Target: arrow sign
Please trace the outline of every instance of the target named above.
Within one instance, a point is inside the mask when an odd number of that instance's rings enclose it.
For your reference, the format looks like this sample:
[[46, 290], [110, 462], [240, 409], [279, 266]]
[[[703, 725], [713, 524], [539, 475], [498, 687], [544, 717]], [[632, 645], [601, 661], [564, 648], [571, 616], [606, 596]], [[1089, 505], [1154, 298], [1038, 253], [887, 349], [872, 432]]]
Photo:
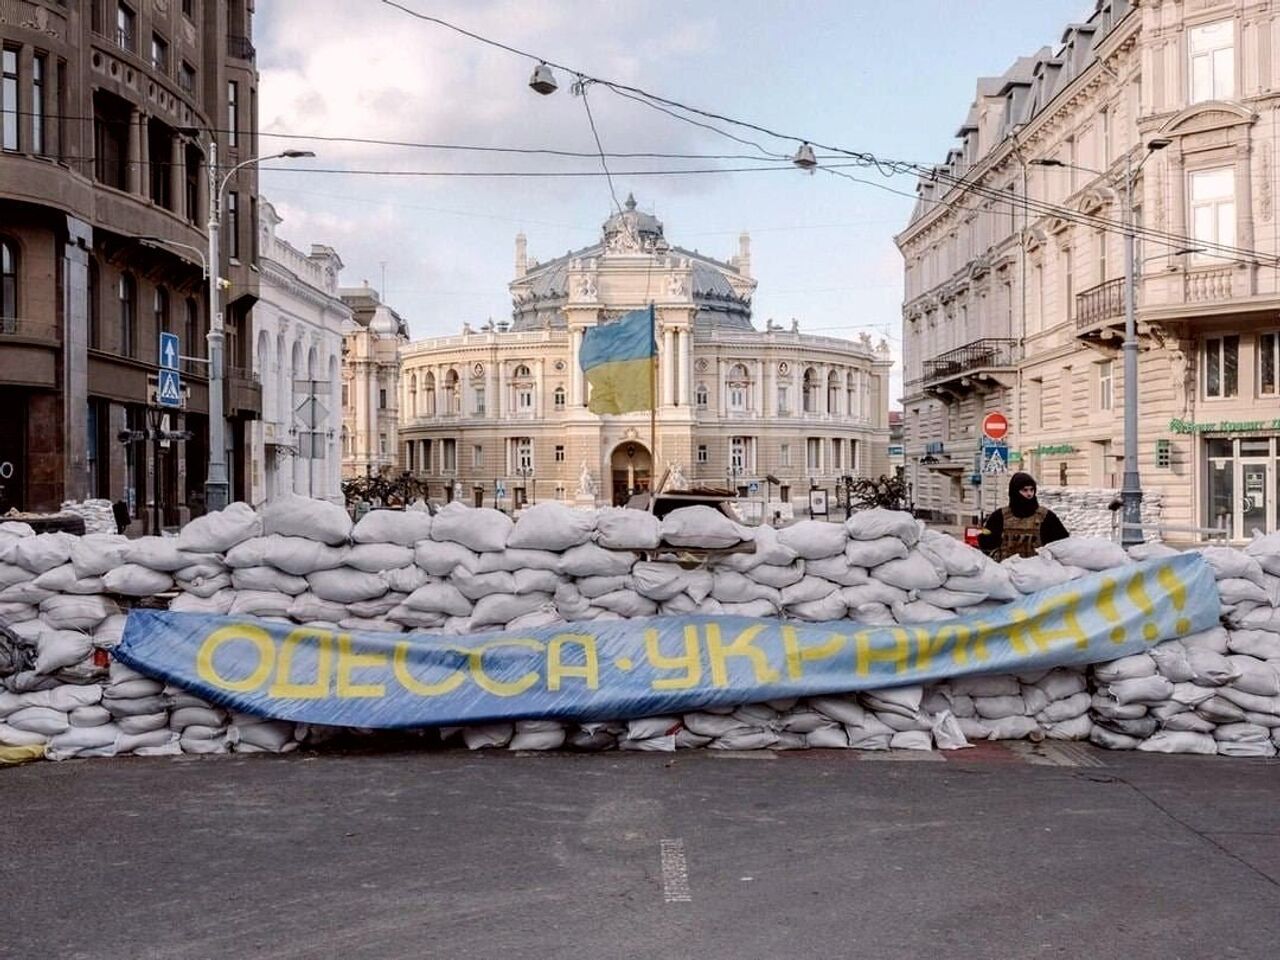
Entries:
[[179, 365], [180, 351], [179, 336], [174, 333], [160, 332], [159, 337], [160, 343], [159, 347], [160, 367], [164, 370], [177, 370]]
[[182, 398], [181, 380], [176, 370], [162, 369], [159, 373], [157, 392], [157, 398], [160, 405], [164, 406], [177, 407], [181, 406]]

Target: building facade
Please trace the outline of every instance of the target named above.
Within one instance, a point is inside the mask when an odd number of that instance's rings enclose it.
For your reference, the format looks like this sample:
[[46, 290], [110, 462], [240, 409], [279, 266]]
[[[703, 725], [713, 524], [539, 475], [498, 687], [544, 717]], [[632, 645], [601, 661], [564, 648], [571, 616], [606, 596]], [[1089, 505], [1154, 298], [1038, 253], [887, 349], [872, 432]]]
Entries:
[[1194, 538], [1220, 527], [1236, 540], [1280, 522], [1280, 276], [1278, 269], [1276, 121], [1280, 118], [1280, 8], [1254, 0], [1100, 0], [1088, 21], [1067, 26], [1060, 45], [1017, 60], [1002, 77], [979, 79], [975, 100], [946, 162], [919, 182], [917, 207], [897, 241], [905, 261], [904, 343], [906, 456], [916, 504], [946, 521], [967, 523], [1001, 499], [1001, 477], [971, 488], [983, 414], [997, 410], [1009, 417], [1011, 458], [1046, 484], [1120, 489], [1123, 470], [1125, 184], [1132, 169], [1139, 355], [1139, 464], [1144, 490], [1161, 492], [1169, 539]]
[[343, 479], [375, 475], [402, 469], [405, 465], [398, 463], [401, 384], [400, 350], [408, 341], [408, 324], [366, 283], [361, 287], [340, 290], [340, 297], [353, 314], [343, 327], [341, 378], [341, 475]]
[[[0, 509], [53, 510], [64, 500], [100, 497], [126, 501], [144, 529], [178, 524], [201, 508], [208, 455], [208, 379], [203, 363], [208, 320], [202, 265], [207, 244], [209, 132], [218, 131], [219, 162], [231, 165], [256, 153], [256, 92], [251, 5], [239, 0], [144, 3], [127, 0], [8, 0], [0, 18], [0, 271]], [[249, 372], [249, 310], [258, 292], [253, 260], [256, 175], [250, 167], [228, 181], [221, 274], [227, 281], [227, 413], [234, 495], [245, 495], [244, 424], [260, 410], [259, 391]], [[162, 419], [153, 411], [161, 330], [180, 336], [186, 408]], [[152, 421], [173, 431], [191, 430], [190, 440], [159, 443], [119, 439], [129, 431], [145, 431]]]
[[[808, 509], [810, 487], [830, 493], [843, 476], [887, 473], [888, 345], [801, 334], [770, 322], [760, 331], [751, 322], [750, 238], [741, 236], [738, 255], [725, 262], [668, 244], [660, 221], [628, 204], [605, 222], [599, 243], [541, 264], [528, 257], [525, 236], [517, 236], [512, 320], [452, 336], [412, 342], [402, 350], [401, 463], [426, 481], [434, 497], [510, 508], [541, 498], [616, 505], [656, 484], [668, 469], [690, 482], [734, 487], [747, 500], [790, 512]], [[654, 428], [648, 411], [612, 416], [590, 412], [588, 386], [577, 361], [585, 329], [653, 303], [658, 348]]]
[[252, 323], [255, 333], [254, 372], [262, 387], [262, 419], [250, 425], [250, 502], [255, 506], [286, 492], [341, 503], [341, 356], [344, 333], [353, 317], [352, 309], [339, 297], [339, 276], [344, 264], [331, 247], [314, 243], [306, 255], [276, 233], [282, 220], [273, 206], [264, 199], [260, 201], [259, 244], [260, 297], [253, 309]]

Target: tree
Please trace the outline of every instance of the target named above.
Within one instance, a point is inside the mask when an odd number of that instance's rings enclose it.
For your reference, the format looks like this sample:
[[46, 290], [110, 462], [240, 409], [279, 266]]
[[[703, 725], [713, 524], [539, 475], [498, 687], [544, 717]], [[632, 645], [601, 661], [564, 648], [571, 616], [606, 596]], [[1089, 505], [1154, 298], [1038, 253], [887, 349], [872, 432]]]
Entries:
[[908, 499], [905, 481], [899, 476], [882, 476], [878, 478], [854, 478], [849, 488], [849, 501], [854, 509], [866, 509], [879, 507], [892, 510], [903, 510], [907, 509]]

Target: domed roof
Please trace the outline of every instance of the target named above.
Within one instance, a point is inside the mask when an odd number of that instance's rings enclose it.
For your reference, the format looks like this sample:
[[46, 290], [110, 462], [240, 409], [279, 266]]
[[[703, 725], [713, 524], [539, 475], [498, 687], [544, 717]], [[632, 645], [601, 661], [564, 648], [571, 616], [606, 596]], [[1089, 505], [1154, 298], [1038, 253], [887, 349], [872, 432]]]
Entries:
[[632, 194], [628, 194], [624, 209], [610, 216], [603, 224], [604, 244], [606, 252], [648, 252], [667, 247], [663, 236], [663, 225], [655, 216], [637, 210], [637, 203]]
[[383, 336], [395, 336], [399, 331], [399, 324], [392, 312], [386, 305], [380, 304], [375, 310], [368, 327], [371, 332]]

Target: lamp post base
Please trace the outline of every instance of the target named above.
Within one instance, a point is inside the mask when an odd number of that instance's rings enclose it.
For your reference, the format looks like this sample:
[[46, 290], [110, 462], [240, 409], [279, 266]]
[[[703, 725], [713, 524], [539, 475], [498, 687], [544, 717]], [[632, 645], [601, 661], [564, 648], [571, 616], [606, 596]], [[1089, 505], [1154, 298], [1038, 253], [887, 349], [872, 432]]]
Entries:
[[222, 481], [207, 481], [204, 488], [205, 492], [206, 513], [225, 509], [229, 504], [230, 491], [228, 482]]
[[1144, 543], [1144, 532], [1142, 528], [1141, 507], [1143, 496], [1137, 476], [1126, 474], [1121, 494], [1122, 506], [1121, 514], [1122, 520], [1120, 544], [1127, 547]]

